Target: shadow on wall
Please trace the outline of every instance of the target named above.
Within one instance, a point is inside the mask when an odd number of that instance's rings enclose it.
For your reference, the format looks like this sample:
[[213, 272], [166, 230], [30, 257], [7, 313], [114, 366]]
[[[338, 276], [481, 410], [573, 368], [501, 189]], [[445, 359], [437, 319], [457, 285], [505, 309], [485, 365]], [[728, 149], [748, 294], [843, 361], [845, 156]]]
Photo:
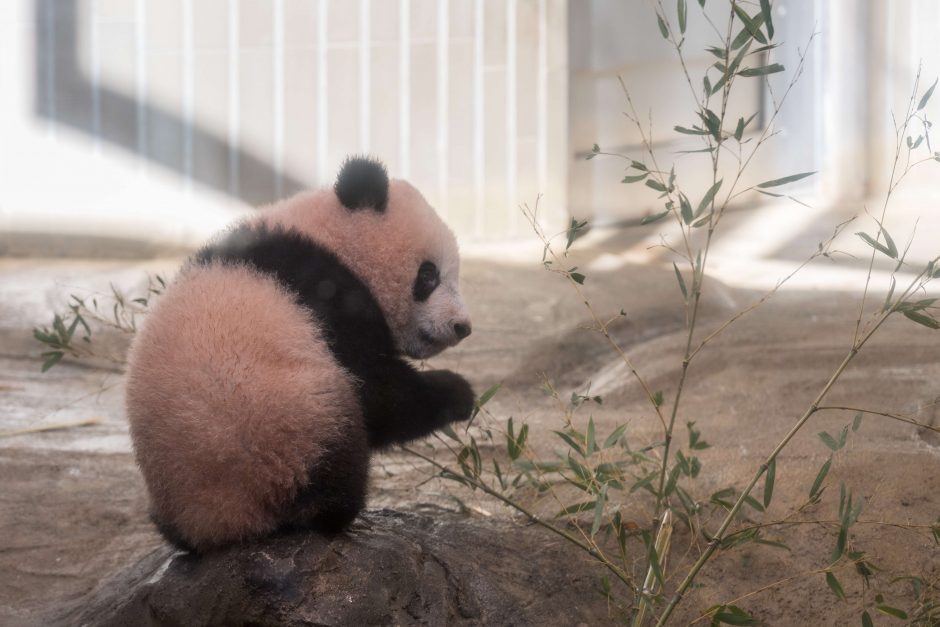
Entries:
[[38, 116], [94, 136], [210, 188], [237, 198], [250, 205], [259, 205], [275, 201], [279, 195], [290, 195], [307, 187], [299, 178], [279, 171], [271, 164], [242, 150], [233, 150], [227, 141], [169, 111], [93, 82], [79, 65], [80, 54], [78, 29], [81, 22], [77, 0], [35, 0], [35, 21], [37, 29], [35, 40], [35, 110]]

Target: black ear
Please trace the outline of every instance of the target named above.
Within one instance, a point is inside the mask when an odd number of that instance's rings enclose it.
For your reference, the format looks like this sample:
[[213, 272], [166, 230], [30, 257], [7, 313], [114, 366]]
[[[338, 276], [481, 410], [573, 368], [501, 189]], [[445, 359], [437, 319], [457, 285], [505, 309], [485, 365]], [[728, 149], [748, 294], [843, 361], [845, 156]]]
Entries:
[[370, 208], [378, 212], [384, 212], [387, 203], [389, 183], [387, 173], [383, 164], [378, 161], [363, 157], [356, 156], [347, 158], [341, 168], [334, 186], [334, 190], [341, 203], [350, 210], [357, 210]]

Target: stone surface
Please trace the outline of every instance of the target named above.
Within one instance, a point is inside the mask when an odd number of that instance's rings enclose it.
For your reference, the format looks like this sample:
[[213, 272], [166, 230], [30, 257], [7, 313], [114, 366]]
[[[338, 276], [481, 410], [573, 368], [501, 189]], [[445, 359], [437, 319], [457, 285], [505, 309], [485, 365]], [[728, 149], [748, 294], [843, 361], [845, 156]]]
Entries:
[[185, 625], [192, 627], [215, 625], [499, 625], [598, 624], [609, 620], [595, 571], [544, 530], [515, 528], [505, 523], [481, 523], [445, 511], [422, 515], [379, 510], [362, 515], [350, 531], [330, 539], [314, 534], [285, 535], [199, 557], [161, 547], [102, 585], [74, 607], [51, 620], [62, 625]]

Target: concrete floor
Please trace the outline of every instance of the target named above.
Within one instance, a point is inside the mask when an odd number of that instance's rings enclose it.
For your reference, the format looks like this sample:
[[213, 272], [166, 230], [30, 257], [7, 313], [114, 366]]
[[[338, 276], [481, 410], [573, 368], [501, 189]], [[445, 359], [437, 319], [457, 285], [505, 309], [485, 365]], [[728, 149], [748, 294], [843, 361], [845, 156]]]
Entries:
[[[0, 542], [0, 613], [1, 623], [34, 623], [39, 612], [82, 597], [109, 573], [149, 552], [161, 542], [147, 521], [144, 488], [133, 462], [123, 413], [120, 365], [67, 362], [42, 375], [30, 328], [47, 323], [69, 292], [106, 291], [109, 281], [129, 290], [145, 284], [147, 272], [172, 272], [180, 260], [124, 261], [0, 259], [0, 432], [98, 418], [95, 425], [0, 437], [0, 474], [3, 478]], [[500, 393], [487, 405], [494, 427], [510, 416], [531, 423], [530, 447], [541, 457], [550, 457], [560, 443], [551, 431], [562, 427], [556, 406], [539, 388], [546, 377], [564, 397], [588, 389], [603, 396], [603, 405], [583, 409], [575, 418], [586, 423], [590, 412], [601, 434], [626, 421], [630, 441], [638, 447], [661, 439], [658, 425], [638, 386], [600, 336], [587, 330], [589, 315], [568, 284], [538, 267], [539, 254], [510, 255], [478, 248], [470, 251], [464, 265], [464, 291], [474, 317], [474, 335], [432, 364], [465, 373], [479, 391], [502, 382]], [[758, 310], [740, 320], [693, 361], [678, 420], [683, 442], [686, 421], [694, 420], [712, 447], [699, 453], [705, 469], [690, 490], [701, 501], [723, 486], [742, 486], [809, 403], [848, 351], [857, 310], [857, 294], [849, 287], [857, 271], [839, 274], [835, 283], [829, 269], [806, 276]], [[900, 607], [913, 602], [907, 588], [887, 583], [895, 576], [916, 573], [936, 585], [940, 577], [940, 550], [923, 527], [909, 530], [881, 525], [884, 521], [928, 526], [940, 516], [940, 433], [870, 416], [834, 459], [823, 503], [795, 515], [828, 451], [815, 434], [838, 432], [853, 416], [850, 412], [819, 413], [780, 457], [776, 495], [766, 520], [819, 521], [834, 519], [840, 481], [867, 500], [850, 542], [882, 568], [873, 583]], [[659, 250], [647, 251], [654, 230], [632, 230], [591, 234], [573, 250], [570, 263], [586, 270], [585, 292], [599, 316], [606, 320], [626, 311], [610, 328], [652, 389], [673, 397], [686, 335], [681, 296], [672, 270]], [[940, 335], [899, 317], [888, 322], [835, 387], [828, 402], [915, 415], [922, 422], [940, 426]], [[688, 623], [710, 604], [725, 602], [784, 577], [825, 567], [836, 536], [832, 528], [818, 523], [776, 528], [766, 535], [789, 544], [789, 552], [752, 545], [722, 554], [702, 573], [701, 584], [684, 600], [680, 617]], [[850, 603], [836, 603], [821, 574], [804, 576], [740, 602], [769, 624], [857, 622], [859, 604], [873, 597], [845, 567], [838, 572]], [[392, 452], [375, 460], [372, 507], [412, 508], [426, 502], [466, 510], [473, 516], [512, 517], [506, 509], [455, 484], [427, 481], [428, 469], [407, 453]], [[734, 241], [723, 241], [716, 254], [717, 275], [726, 280], [740, 269], [742, 288], [708, 277], [698, 336], [704, 337], [784, 275], [773, 269], [794, 266], [788, 248], [744, 272], [747, 257], [733, 258]], [[670, 574], [682, 573], [702, 541], [678, 531]], [[640, 494], [615, 496], [640, 525], [649, 522], [650, 506]], [[119, 354], [128, 339], [111, 335], [108, 346]], [[533, 507], [551, 511], [556, 505], [532, 499]], [[703, 521], [713, 531], [719, 519], [714, 513]], [[731, 223], [746, 232], [748, 216]]]

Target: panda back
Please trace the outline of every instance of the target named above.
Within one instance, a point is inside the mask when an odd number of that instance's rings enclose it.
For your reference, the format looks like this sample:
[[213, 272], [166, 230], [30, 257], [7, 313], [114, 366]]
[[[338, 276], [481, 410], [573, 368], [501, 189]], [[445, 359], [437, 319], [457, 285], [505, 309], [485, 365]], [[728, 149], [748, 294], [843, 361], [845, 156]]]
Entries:
[[348, 372], [339, 365], [311, 311], [297, 304], [294, 296], [270, 276], [244, 265], [212, 263], [189, 266], [157, 304], [136, 338], [129, 357], [127, 407], [135, 450], [150, 492], [155, 515], [179, 528], [191, 543], [201, 545], [270, 531], [277, 525], [277, 509], [287, 506], [324, 451], [333, 449], [362, 422], [353, 381]]

